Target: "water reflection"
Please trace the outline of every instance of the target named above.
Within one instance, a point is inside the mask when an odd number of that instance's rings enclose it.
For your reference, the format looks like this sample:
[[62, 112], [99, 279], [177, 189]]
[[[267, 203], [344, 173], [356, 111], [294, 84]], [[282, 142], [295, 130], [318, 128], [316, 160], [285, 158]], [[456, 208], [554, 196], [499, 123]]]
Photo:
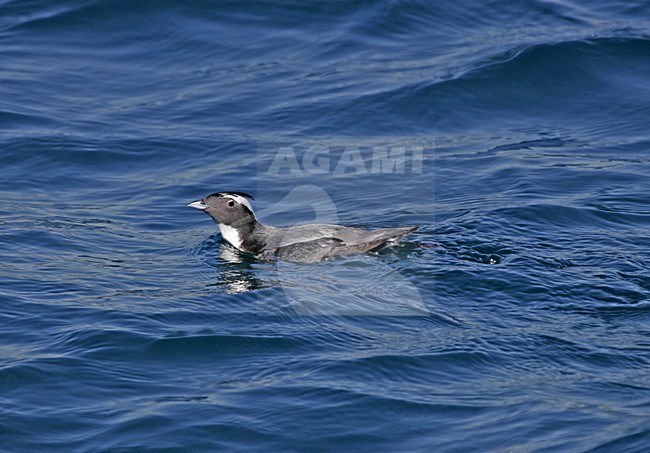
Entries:
[[223, 287], [226, 293], [231, 294], [243, 293], [259, 289], [265, 286], [262, 280], [256, 274], [252, 265], [255, 261], [254, 258], [240, 252], [229, 244], [223, 243], [219, 247], [218, 259], [220, 262], [218, 265], [219, 271], [217, 281], [208, 285], [213, 286]]
[[339, 258], [309, 265], [290, 263], [280, 261], [272, 263], [259, 263], [251, 256], [240, 252], [224, 242], [219, 249], [216, 279], [210, 286], [222, 288], [226, 294], [238, 294], [273, 287], [280, 288], [288, 304], [296, 313], [304, 315], [431, 316], [431, 313], [424, 302], [416, 285], [379, 256], [373, 255], [363, 255]]

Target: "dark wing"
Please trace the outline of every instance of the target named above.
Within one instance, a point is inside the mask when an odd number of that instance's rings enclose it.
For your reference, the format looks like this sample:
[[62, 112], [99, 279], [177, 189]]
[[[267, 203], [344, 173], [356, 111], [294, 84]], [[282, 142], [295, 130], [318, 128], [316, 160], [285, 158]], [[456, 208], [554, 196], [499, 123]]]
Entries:
[[377, 230], [371, 232], [370, 237], [364, 240], [348, 243], [338, 238], [332, 237], [321, 238], [293, 243], [277, 247], [262, 253], [258, 257], [265, 260], [278, 259], [291, 262], [300, 263], [315, 263], [331, 257], [347, 255], [357, 253], [361, 253], [378, 250], [388, 244], [393, 242], [417, 229], [417, 227], [412, 227]]
[[273, 250], [273, 254], [278, 258], [287, 261], [299, 263], [312, 263], [320, 261], [327, 257], [333, 250], [345, 246], [345, 243], [339, 239], [330, 237], [295, 243], [288, 245], [279, 247]]

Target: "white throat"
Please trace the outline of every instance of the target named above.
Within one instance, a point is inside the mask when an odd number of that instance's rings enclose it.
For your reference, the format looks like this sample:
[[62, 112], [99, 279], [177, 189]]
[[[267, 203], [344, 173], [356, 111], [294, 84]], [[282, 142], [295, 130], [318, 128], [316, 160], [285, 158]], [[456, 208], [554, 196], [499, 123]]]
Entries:
[[243, 242], [237, 229], [233, 227], [223, 224], [219, 224], [220, 231], [224, 239], [230, 243], [235, 247], [240, 250], [242, 250]]

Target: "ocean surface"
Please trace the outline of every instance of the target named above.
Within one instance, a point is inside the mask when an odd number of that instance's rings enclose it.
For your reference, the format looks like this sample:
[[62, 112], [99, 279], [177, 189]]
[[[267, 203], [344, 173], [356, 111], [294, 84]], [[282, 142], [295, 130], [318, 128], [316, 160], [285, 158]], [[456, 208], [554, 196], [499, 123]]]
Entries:
[[[650, 3], [643, 0], [408, 1], [218, 1], [0, 0], [0, 451], [554, 451], [650, 452]], [[259, 261], [225, 244], [210, 218], [186, 204], [218, 190], [250, 192], [260, 221], [277, 226], [323, 221], [370, 228], [420, 225], [402, 244], [371, 254], [354, 255], [310, 265]]]

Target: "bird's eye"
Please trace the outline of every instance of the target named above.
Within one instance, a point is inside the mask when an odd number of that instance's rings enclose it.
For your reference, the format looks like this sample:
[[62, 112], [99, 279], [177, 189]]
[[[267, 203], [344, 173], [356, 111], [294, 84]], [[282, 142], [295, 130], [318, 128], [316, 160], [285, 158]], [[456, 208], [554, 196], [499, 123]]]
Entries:
[[235, 205], [235, 201], [231, 200], [228, 202], [228, 206], [231, 207], [233, 207]]

